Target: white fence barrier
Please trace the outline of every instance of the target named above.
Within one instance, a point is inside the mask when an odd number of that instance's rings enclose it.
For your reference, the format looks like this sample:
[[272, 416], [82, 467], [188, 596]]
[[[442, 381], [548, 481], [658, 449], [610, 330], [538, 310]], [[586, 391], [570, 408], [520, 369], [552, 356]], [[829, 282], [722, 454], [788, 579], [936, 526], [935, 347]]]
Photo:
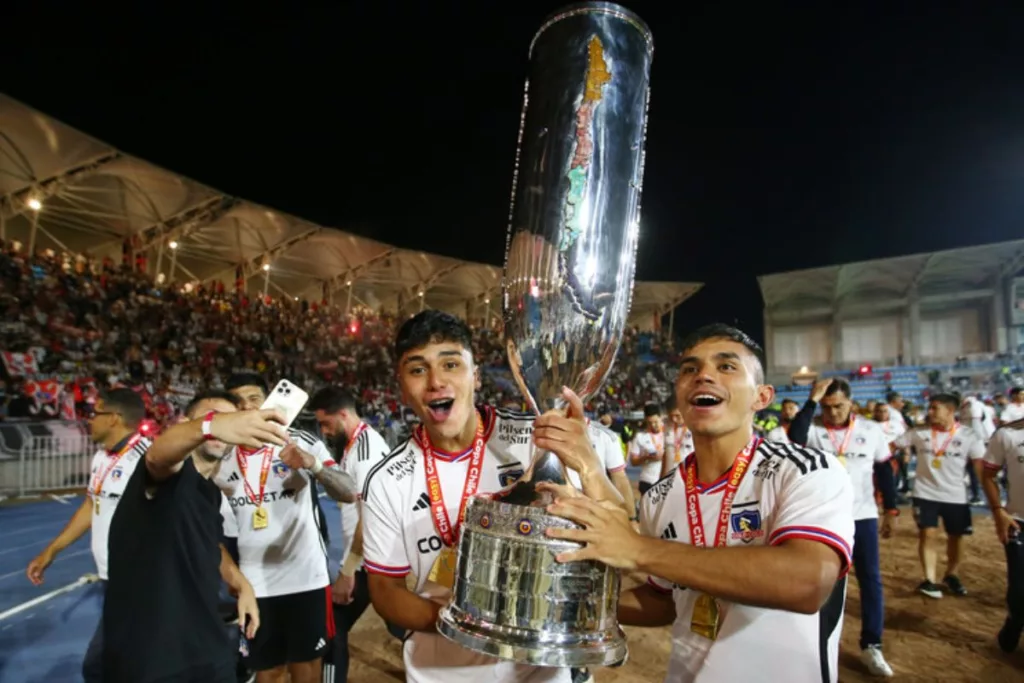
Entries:
[[88, 485], [91, 463], [96, 447], [89, 436], [87, 424], [74, 422], [48, 421], [47, 422], [1, 423], [0, 433], [3, 438], [0, 444], [0, 490], [8, 494], [23, 496], [45, 492], [84, 488]]

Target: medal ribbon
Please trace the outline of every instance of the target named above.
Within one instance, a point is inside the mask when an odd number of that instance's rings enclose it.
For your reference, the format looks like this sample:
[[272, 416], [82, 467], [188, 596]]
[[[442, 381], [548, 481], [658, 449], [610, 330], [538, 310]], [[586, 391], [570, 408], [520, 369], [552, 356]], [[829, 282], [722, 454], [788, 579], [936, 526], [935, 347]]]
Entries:
[[955, 435], [959, 428], [959, 424], [954, 424], [953, 428], [947, 432], [949, 436], [946, 439], [941, 448], [936, 447], [937, 445], [937, 432], [933, 429], [931, 430], [933, 454], [937, 457], [943, 457], [945, 451], [948, 446]]
[[360, 436], [367, 428], [367, 424], [364, 422], [360, 422], [357, 428], [345, 447], [343, 456], [348, 454], [348, 453], [355, 444]]
[[[739, 485], [760, 442], [759, 438], [754, 437], [738, 455], [732, 466], [728, 482], [724, 491], [716, 532], [712, 547], [726, 546], [728, 530], [728, 521], [735, 496]], [[687, 515], [692, 545], [699, 548], [706, 548], [702, 515], [700, 508], [697, 487], [696, 457], [694, 454], [685, 464], [685, 485], [687, 505]]]
[[[263, 498], [265, 491], [266, 483], [272, 460], [273, 452], [272, 448], [266, 447], [255, 451], [247, 451], [243, 453], [243, 449], [239, 447], [236, 451], [236, 455], [238, 466], [241, 472], [241, 476], [246, 494], [258, 508], [263, 507]], [[247, 466], [248, 456], [258, 454], [262, 452], [263, 457], [261, 466], [259, 484], [259, 493], [258, 497], [250, 484], [247, 477]]]
[[841, 445], [837, 445], [835, 438], [833, 436], [833, 431], [840, 431], [838, 430], [834, 430], [826, 425], [826, 430], [831, 443], [837, 450], [835, 455], [845, 455], [847, 447], [853, 432], [855, 421], [855, 416], [851, 414], [848, 426], [844, 437], [842, 441]]
[[94, 497], [98, 498], [101, 494], [103, 484], [109, 474], [119, 461], [123, 455], [132, 449], [141, 439], [142, 435], [137, 433], [131, 437], [123, 449], [118, 452], [113, 454], [107, 452], [108, 461], [104, 469], [102, 466], [94, 477], [90, 487]]
[[457, 532], [465, 517], [468, 501], [476, 493], [481, 477], [481, 469], [485, 448], [483, 417], [478, 415], [478, 421], [458, 515], [455, 528], [451, 522], [443, 498], [439, 476], [437, 469], [435, 453], [426, 429], [421, 430], [420, 437], [424, 452], [424, 462], [428, 494], [434, 526], [446, 547], [455, 547]]

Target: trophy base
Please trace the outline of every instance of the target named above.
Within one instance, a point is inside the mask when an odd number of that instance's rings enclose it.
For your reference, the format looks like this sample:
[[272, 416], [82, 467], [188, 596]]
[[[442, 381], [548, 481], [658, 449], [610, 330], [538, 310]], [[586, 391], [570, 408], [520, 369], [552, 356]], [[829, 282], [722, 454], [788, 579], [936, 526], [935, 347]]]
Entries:
[[625, 663], [628, 653], [625, 635], [619, 627], [614, 632], [595, 634], [543, 634], [532, 630], [501, 627], [476, 621], [470, 616], [451, 604], [441, 610], [437, 626], [439, 632], [448, 639], [470, 650], [505, 660], [545, 667], [615, 667]]

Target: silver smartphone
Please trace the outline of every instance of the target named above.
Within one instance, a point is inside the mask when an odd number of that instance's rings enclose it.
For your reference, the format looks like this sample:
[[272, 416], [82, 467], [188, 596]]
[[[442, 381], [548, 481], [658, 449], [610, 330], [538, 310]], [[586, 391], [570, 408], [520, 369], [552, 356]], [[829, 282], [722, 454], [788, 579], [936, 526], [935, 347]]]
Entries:
[[309, 399], [308, 393], [287, 380], [281, 379], [271, 392], [261, 407], [262, 410], [275, 409], [281, 412], [286, 419], [285, 428], [290, 427], [298, 417]]

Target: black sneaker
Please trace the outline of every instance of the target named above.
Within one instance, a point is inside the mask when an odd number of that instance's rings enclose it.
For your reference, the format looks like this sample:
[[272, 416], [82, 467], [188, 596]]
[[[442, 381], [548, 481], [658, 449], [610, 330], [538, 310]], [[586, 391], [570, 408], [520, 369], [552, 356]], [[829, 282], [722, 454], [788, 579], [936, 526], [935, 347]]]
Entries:
[[594, 680], [585, 667], [580, 669], [571, 669], [572, 683], [593, 683]]
[[1010, 653], [1014, 652], [1017, 648], [1024, 628], [1024, 623], [1015, 623], [1009, 618], [1007, 618], [1002, 628], [999, 632], [997, 638], [998, 645], [1003, 652]]
[[965, 596], [969, 593], [967, 591], [958, 577], [954, 575], [947, 575], [943, 580], [943, 582], [952, 594], [959, 596]]
[[942, 587], [935, 583], [925, 580], [917, 588], [917, 592], [934, 599], [938, 599], [942, 598]]

